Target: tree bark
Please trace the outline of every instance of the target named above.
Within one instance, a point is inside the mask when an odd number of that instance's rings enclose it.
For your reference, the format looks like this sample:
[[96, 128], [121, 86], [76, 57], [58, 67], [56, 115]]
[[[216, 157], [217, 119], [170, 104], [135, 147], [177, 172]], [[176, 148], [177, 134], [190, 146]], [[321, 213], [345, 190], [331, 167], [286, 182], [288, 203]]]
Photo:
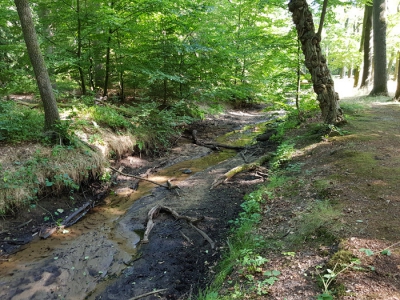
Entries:
[[364, 17], [362, 35], [361, 47], [364, 51], [363, 60], [363, 72], [361, 77], [360, 88], [363, 88], [367, 86], [369, 82], [369, 78], [371, 70], [371, 41], [372, 19], [372, 15], [373, 7], [371, 6], [365, 5]]
[[373, 0], [373, 44], [374, 54], [374, 79], [373, 88], [369, 95], [374, 96], [381, 95], [388, 96], [387, 81], [387, 72], [386, 65], [387, 61], [386, 52], [386, 19], [385, 15], [386, 11], [386, 0]]
[[[344, 118], [342, 110], [339, 105], [339, 95], [335, 92], [334, 83], [327, 65], [326, 58], [322, 55], [320, 43], [321, 37], [317, 34], [316, 34], [312, 15], [306, 0], [291, 0], [288, 5], [292, 16], [293, 21], [296, 26], [298, 37], [302, 45], [302, 50], [305, 56], [305, 64], [311, 74], [314, 90], [317, 95], [317, 99], [321, 110], [324, 123], [331, 124], [335, 124], [344, 121]], [[322, 30], [323, 21], [319, 24]], [[323, 11], [322, 16], [325, 15]]]
[[[397, 68], [397, 86], [394, 98], [395, 101], [399, 101], [400, 99], [400, 69], [398, 66]], [[400, 61], [400, 51], [398, 51], [397, 56], [397, 61]]]
[[45, 131], [49, 131], [53, 130], [54, 125], [60, 121], [57, 105], [46, 66], [39, 45], [35, 29], [29, 4], [27, 0], [14, 0], [15, 5], [16, 5], [27, 50], [34, 72], [41, 98], [43, 102], [45, 117]]

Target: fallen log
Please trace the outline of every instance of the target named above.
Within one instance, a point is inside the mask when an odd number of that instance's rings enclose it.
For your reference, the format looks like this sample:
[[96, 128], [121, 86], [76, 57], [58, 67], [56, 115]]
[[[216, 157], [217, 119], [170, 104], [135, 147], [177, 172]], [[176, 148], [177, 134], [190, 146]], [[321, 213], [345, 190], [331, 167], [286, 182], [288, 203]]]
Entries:
[[[144, 234], [142, 241], [142, 243], [148, 243], [149, 241], [149, 235], [154, 225], [153, 219], [157, 217], [160, 211], [164, 211], [170, 213], [174, 218], [178, 220], [181, 219], [186, 220], [188, 224], [201, 234], [210, 244], [212, 249], [216, 248], [215, 247], [215, 243], [205, 232], [198, 228], [195, 224], [200, 221], [204, 219], [204, 217], [196, 218], [191, 217], [178, 214], [176, 211], [168, 207], [161, 205], [157, 205], [150, 209], [148, 213], [148, 220], [145, 233]], [[184, 236], [186, 240], [188, 238]]]
[[210, 190], [225, 182], [231, 178], [235, 175], [244, 171], [252, 170], [260, 166], [271, 159], [274, 155], [272, 153], [268, 153], [255, 161], [251, 163], [245, 164], [243, 164], [234, 168], [233, 168], [218, 178], [214, 180], [211, 186]]

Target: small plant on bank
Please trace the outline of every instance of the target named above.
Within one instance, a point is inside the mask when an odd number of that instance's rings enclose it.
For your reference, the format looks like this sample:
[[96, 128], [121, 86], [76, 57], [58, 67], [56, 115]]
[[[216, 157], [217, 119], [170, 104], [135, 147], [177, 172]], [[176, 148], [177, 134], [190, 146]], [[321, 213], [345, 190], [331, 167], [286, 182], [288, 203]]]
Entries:
[[[357, 271], [374, 271], [375, 269], [372, 265], [367, 268], [361, 266], [361, 260], [353, 255], [350, 251], [344, 250], [340, 250], [334, 254], [328, 263], [326, 268], [322, 273], [318, 270], [323, 270], [323, 266], [318, 266], [316, 267], [319, 280], [322, 286], [323, 293], [317, 296], [317, 300], [334, 300], [333, 296], [342, 292], [343, 288], [341, 285], [335, 287], [335, 282], [339, 275], [345, 272], [350, 269]], [[367, 256], [382, 255], [390, 256], [391, 254], [390, 248], [391, 248], [399, 244], [400, 242], [394, 244], [387, 248], [375, 253], [375, 252], [370, 249], [364, 248], [359, 249], [359, 251], [365, 253]]]

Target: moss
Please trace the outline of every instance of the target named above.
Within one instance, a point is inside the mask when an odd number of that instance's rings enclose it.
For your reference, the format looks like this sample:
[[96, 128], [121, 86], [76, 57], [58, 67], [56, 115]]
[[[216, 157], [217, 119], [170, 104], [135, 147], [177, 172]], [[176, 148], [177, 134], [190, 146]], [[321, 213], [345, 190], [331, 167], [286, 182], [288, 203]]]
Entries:
[[337, 273], [343, 269], [348, 265], [351, 264], [352, 260], [356, 258], [351, 251], [345, 250], [340, 250], [334, 254], [328, 262], [326, 266], [330, 269], [335, 269], [336, 274]]

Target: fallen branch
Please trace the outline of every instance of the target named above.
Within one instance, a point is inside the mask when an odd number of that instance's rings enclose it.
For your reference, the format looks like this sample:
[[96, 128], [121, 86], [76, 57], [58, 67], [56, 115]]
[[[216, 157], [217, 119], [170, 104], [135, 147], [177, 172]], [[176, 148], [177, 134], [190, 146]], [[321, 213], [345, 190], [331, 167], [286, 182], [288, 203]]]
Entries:
[[137, 179], [146, 181], [162, 187], [166, 188], [170, 190], [173, 189], [178, 188], [177, 186], [171, 185], [172, 186], [160, 184], [154, 181], [144, 178], [140, 176], [133, 175], [124, 173], [112, 167], [109, 168], [116, 172], [124, 176], [131, 177]]
[[210, 244], [212, 249], [215, 249], [215, 242], [203, 231], [194, 225], [195, 224], [189, 223], [191, 227], [192, 227], [198, 231]]
[[88, 201], [90, 202], [87, 202], [76, 211], [69, 216], [64, 220], [63, 221], [60, 226], [58, 226], [42, 228], [39, 233], [39, 237], [46, 239], [56, 232], [57, 230], [61, 230], [65, 228], [69, 227], [78, 222], [92, 207], [92, 202]]
[[137, 296], [134, 297], [129, 299], [130, 300], [136, 300], [147, 296], [152, 295], [156, 293], [164, 292], [165, 291], [169, 289], [160, 289], [158, 290], [157, 290], [150, 292]]
[[30, 220], [17, 226], [16, 228], [18, 229], [23, 227], [27, 225], [31, 222], [32, 222], [32, 219], [30, 219]]
[[273, 155], [274, 154], [268, 153], [257, 160], [253, 162], [248, 164], [244, 164], [233, 168], [218, 178], [214, 180], [214, 181], [211, 186], [210, 190], [225, 182], [231, 178], [235, 175], [244, 171], [246, 171], [254, 169], [260, 166], [271, 159]]
[[[176, 220], [182, 219], [186, 220], [189, 224], [191, 226], [197, 230], [210, 244], [212, 249], [216, 248], [215, 247], [215, 243], [207, 234], [197, 227], [196, 228], [195, 223], [199, 222], [199, 221], [204, 219], [204, 217], [196, 218], [191, 217], [182, 215], [180, 215], [174, 210], [168, 207], [160, 205], [157, 205], [150, 209], [148, 213], [148, 220], [146, 230], [143, 237], [142, 242], [143, 243], [148, 243], [149, 241], [148, 237], [154, 225], [153, 219], [158, 215], [160, 211], [165, 211], [171, 214]], [[190, 241], [186, 236], [183, 237], [187, 240]]]

